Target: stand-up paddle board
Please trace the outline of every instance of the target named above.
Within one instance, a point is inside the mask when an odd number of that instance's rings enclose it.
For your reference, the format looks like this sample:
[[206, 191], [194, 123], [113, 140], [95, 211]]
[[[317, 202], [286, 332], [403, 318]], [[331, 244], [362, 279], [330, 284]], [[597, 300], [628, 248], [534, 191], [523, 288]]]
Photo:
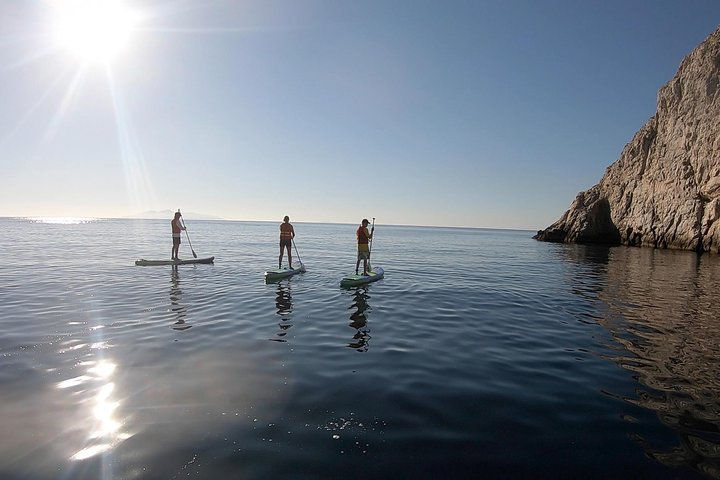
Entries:
[[373, 282], [382, 279], [384, 276], [384, 270], [380, 267], [375, 267], [366, 275], [358, 274], [354, 274], [346, 276], [341, 280], [340, 285], [342, 287], [349, 287], [361, 285]]
[[296, 274], [306, 272], [305, 266], [301, 264], [299, 268], [290, 268], [284, 267], [272, 270], [266, 271], [265, 274], [265, 280], [270, 281], [279, 280], [285, 278], [290, 277]]
[[214, 261], [214, 257], [208, 257], [206, 258], [193, 259], [177, 260], [152, 260], [140, 259], [134, 262], [136, 266], [149, 266], [172, 265], [199, 264], [212, 264]]

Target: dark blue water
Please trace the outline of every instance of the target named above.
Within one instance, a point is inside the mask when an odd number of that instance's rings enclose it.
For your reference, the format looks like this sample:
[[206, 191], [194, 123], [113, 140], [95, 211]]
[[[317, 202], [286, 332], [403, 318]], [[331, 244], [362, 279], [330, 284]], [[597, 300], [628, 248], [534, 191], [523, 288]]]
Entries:
[[[720, 287], [720, 258], [680, 252], [539, 243], [522, 231], [377, 226], [372, 261], [385, 269], [386, 278], [363, 288], [341, 289], [338, 281], [355, 267], [354, 225], [295, 224], [297, 249], [308, 273], [267, 285], [262, 272], [276, 266], [278, 224], [186, 221], [196, 255], [217, 257], [214, 266], [135, 267], [135, 258], [170, 258], [169, 221], [108, 220], [60, 223], [4, 218], [0, 222], [0, 251], [5, 253], [0, 274], [0, 426], [0, 479], [294, 478], [720, 478], [720, 308], [715, 297]], [[184, 237], [180, 256], [193, 256]]]

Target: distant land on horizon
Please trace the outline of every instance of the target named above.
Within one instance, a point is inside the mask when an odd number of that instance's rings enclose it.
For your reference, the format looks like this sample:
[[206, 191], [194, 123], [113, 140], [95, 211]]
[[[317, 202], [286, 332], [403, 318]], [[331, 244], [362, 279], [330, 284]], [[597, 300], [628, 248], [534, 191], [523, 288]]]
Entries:
[[[142, 220], [169, 220], [173, 218], [174, 210], [167, 209], [165, 210], [150, 210], [134, 214], [121, 216], [46, 215], [16, 215], [4, 216], [0, 215], [0, 219], [6, 218], [11, 219], [16, 218], [39, 219], [55, 219], [61, 221], [49, 223], [66, 223], [65, 221], [81, 220], [90, 221], [99, 219]], [[416, 228], [462, 229], [477, 230], [493, 230], [516, 231], [535, 233], [535, 230], [520, 228], [506, 228], [459, 225], [428, 225], [391, 223], [377, 223], [381, 225], [386, 226]], [[183, 217], [190, 220], [263, 223], [282, 223], [276, 220], [270, 220], [227, 218], [205, 213], [188, 212], [183, 212]], [[294, 224], [319, 224], [342, 225], [358, 225], [354, 222], [339, 221], [316, 221], [295, 221]]]
[[[517, 231], [533, 233], [536, 231], [530, 229], [463, 226], [433, 225], [424, 225], [387, 223], [382, 226], [417, 228], [430, 228], [460, 230], [490, 230]], [[204, 214], [191, 212], [187, 212], [182, 215], [192, 220], [215, 220], [233, 222], [268, 223], [282, 223], [275, 220], [264, 220], [230, 219], [208, 214]], [[118, 218], [129, 219], [150, 219], [154, 220], [161, 219], [171, 219], [175, 212], [171, 210], [151, 211], [153, 210]], [[295, 221], [294, 224], [317, 224], [340, 225], [358, 225], [353, 222], [304, 221]]]
[[[127, 216], [121, 218], [136, 219], [172, 219], [174, 215], [174, 211], [169, 209], [165, 210], [151, 210]], [[226, 220], [223, 218], [218, 216], [207, 214], [191, 212], [182, 213], [183, 217], [191, 218], [197, 220]]]

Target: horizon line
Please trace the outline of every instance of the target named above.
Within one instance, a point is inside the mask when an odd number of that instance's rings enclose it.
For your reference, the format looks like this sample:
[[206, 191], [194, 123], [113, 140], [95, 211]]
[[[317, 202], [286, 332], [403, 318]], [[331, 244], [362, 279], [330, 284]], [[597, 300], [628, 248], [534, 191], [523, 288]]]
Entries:
[[[20, 215], [6, 216], [0, 215], [0, 219], [69, 219], [89, 221], [96, 220], [142, 220], [146, 221], [163, 220], [163, 218], [147, 218], [131, 216], [118, 217], [108, 216], [74, 216], [52, 215]], [[523, 231], [534, 232], [536, 229], [504, 227], [490, 227], [447, 225], [426, 225], [410, 224], [380, 223], [384, 226], [402, 227], [437, 228], [460, 229], [475, 229], [498, 230]], [[205, 221], [259, 223], [282, 223], [276, 220], [251, 220], [218, 218], [197, 218], [196, 221]], [[316, 221], [298, 221], [292, 223], [304, 224], [354, 225], [356, 222]]]

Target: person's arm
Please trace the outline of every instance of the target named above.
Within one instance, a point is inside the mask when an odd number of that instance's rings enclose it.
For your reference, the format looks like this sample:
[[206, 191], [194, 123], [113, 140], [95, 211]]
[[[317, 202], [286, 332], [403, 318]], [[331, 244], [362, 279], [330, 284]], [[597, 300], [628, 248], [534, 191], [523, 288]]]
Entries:
[[295, 235], [294, 227], [291, 226], [291, 235], [292, 239], [294, 239]]

